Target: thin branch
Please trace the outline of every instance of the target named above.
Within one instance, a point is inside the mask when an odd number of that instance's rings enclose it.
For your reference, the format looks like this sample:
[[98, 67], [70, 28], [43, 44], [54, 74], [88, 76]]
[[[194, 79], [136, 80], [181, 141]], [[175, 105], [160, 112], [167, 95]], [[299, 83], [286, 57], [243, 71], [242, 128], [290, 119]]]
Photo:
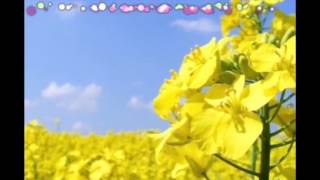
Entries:
[[288, 145], [289, 144], [291, 144], [295, 142], [297, 140], [293, 139], [292, 140], [283, 142], [284, 143], [280, 143], [272, 145], [271, 144], [271, 148], [277, 148]]
[[252, 171], [248, 169], [242, 167], [223, 157], [217, 154], [214, 154], [216, 157], [228, 164], [234, 167], [235, 168], [236, 168], [247, 173], [252, 175], [257, 176], [259, 177], [259, 173], [258, 173], [254, 171]]
[[[256, 166], [258, 153], [258, 148], [257, 141], [255, 141], [252, 148], [254, 149], [252, 149], [251, 162], [251, 170], [254, 171], [256, 170]], [[252, 179], [254, 180], [254, 176], [252, 176]]]
[[202, 173], [203, 177], [207, 180], [211, 180], [210, 179], [206, 173], [204, 173], [206, 172]]
[[293, 125], [293, 123], [297, 120], [293, 119], [295, 120], [290, 121], [290, 123], [286, 125], [274, 132], [269, 135], [274, 136], [275, 136], [284, 131], [292, 125]]
[[270, 109], [272, 109], [280, 105], [278, 104], [282, 104], [281, 105], [288, 101], [289, 100], [296, 95], [293, 93], [289, 95], [289, 96], [282, 100], [284, 101], [280, 102], [277, 104], [270, 106]]
[[277, 107], [274, 113], [270, 119], [270, 120], [267, 121], [267, 123], [268, 123], [272, 122], [274, 118], [275, 118], [279, 111], [282, 105], [281, 101], [282, 102], [283, 102], [286, 91], [287, 90], [284, 90], [281, 95], [280, 100], [280, 102]]
[[287, 157], [291, 151], [294, 143], [294, 141], [292, 141], [288, 149], [286, 154], [280, 158], [280, 160], [274, 165], [270, 166], [270, 170], [271, 170], [281, 164]]
[[253, 80], [245, 80], [246, 83], [250, 84], [256, 82]]
[[283, 100], [285, 102], [289, 100], [290, 99], [296, 95], [293, 93], [291, 93], [288, 97]]

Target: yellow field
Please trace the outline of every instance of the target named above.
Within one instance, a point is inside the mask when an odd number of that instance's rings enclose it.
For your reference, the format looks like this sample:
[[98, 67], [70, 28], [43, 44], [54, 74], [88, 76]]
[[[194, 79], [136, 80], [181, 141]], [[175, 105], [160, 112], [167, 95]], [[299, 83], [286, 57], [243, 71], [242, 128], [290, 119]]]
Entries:
[[[155, 151], [157, 144], [153, 139], [149, 137], [149, 133], [139, 132], [113, 133], [109, 133], [103, 136], [93, 134], [86, 136], [68, 133], [58, 133], [50, 132], [40, 125], [35, 123], [31, 123], [25, 129], [25, 180], [38, 179], [42, 180], [59, 179], [75, 180], [88, 179], [92, 180], [107, 179], [120, 179], [127, 180], [143, 179], [147, 180], [152, 179], [202, 179], [202, 178], [194, 176], [190, 168], [180, 170], [179, 166], [174, 162], [168, 161], [162, 164], [157, 164], [155, 160]], [[252, 179], [252, 177], [226, 164], [213, 156], [213, 163], [207, 175], [212, 179]], [[291, 168], [295, 168], [295, 150], [293, 149], [288, 159], [282, 165], [282, 175], [287, 170], [293, 172]], [[276, 151], [273, 158], [275, 162], [286, 150], [285, 147]], [[277, 167], [272, 174], [270, 179], [290, 179], [283, 176], [272, 177], [281, 171]], [[250, 152], [248, 152], [246, 157], [240, 160], [250, 165]]]

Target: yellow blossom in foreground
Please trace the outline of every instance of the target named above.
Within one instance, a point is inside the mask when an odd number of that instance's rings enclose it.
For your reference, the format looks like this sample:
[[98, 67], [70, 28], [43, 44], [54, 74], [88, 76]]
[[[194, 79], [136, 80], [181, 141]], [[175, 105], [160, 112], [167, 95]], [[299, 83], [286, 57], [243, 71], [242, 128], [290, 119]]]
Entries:
[[212, 105], [193, 118], [192, 117], [191, 126], [192, 136], [196, 141], [200, 143], [202, 149], [208, 154], [221, 153], [232, 159], [237, 159], [244, 155], [261, 133], [262, 129], [262, 125], [261, 120], [258, 115], [253, 112], [264, 105], [273, 98], [273, 94], [268, 95], [264, 92], [265, 90], [262, 83], [258, 82], [254, 84], [244, 87], [244, 77], [242, 74], [233, 84], [232, 86], [225, 84], [215, 84], [208, 93], [206, 99], [207, 103]]

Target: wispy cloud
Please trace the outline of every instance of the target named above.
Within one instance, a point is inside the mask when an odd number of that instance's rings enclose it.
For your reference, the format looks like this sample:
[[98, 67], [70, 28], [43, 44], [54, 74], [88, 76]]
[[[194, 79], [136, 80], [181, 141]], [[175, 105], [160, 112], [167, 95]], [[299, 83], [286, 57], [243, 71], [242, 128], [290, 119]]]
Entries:
[[48, 87], [43, 90], [42, 93], [42, 97], [45, 98], [51, 99], [52, 98], [64, 97], [74, 93], [76, 91], [76, 87], [70, 84], [71, 83], [66, 83], [60, 86], [55, 82], [51, 82], [48, 86]]
[[51, 82], [42, 92], [42, 97], [45, 99], [50, 100], [55, 102], [58, 107], [60, 107], [73, 111], [87, 111], [91, 112], [96, 110], [97, 106], [97, 101], [102, 92], [102, 87], [93, 83], [89, 84], [88, 85], [83, 87], [79, 86], [76, 86], [69, 83], [67, 83], [60, 85], [55, 82]]
[[220, 30], [219, 23], [218, 25], [215, 21], [205, 18], [199, 18], [201, 19], [193, 20], [177, 19], [171, 23], [172, 26], [181, 28], [185, 30], [186, 31], [190, 32], [192, 31], [206, 33], [219, 32]]
[[37, 102], [33, 100], [27, 99], [24, 100], [24, 105], [25, 109], [28, 109], [33, 108], [37, 106]]
[[141, 99], [140, 97], [136, 96], [132, 96], [129, 100], [127, 105], [128, 105], [129, 108], [134, 109], [140, 109], [145, 110], [152, 111], [153, 107], [152, 106], [152, 102], [147, 102]]
[[72, 124], [72, 130], [77, 131], [81, 130], [85, 127], [84, 123], [80, 121], [76, 121], [76, 122]]
[[91, 131], [92, 131], [91, 127], [87, 124], [82, 121], [76, 121], [72, 124], [71, 129], [73, 131], [83, 133], [87, 133]]

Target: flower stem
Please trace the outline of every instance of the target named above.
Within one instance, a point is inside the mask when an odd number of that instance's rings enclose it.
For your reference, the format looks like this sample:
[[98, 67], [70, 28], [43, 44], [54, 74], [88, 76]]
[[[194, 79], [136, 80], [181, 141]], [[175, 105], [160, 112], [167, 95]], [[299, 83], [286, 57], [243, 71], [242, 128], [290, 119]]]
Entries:
[[276, 167], [282, 163], [287, 157], [289, 155], [294, 144], [294, 141], [292, 141], [285, 155], [281, 157], [279, 161], [277, 161], [279, 162], [274, 165], [270, 166], [270, 169], [272, 169]]
[[[257, 140], [253, 145], [252, 153], [251, 162], [251, 167], [252, 171], [256, 171], [256, 164], [258, 152], [259, 148], [258, 150]], [[252, 179], [254, 180], [254, 176], [252, 176]]]
[[290, 123], [286, 125], [276, 131], [271, 133], [271, 136], [275, 136], [279, 134], [287, 129], [292, 125], [294, 125], [292, 124], [296, 121], [294, 120], [293, 120], [289, 122]]
[[269, 107], [266, 105], [263, 110], [263, 129], [261, 137], [261, 160], [260, 173], [259, 180], [269, 180], [270, 162], [270, 153], [271, 149], [270, 144], [270, 123], [268, 122], [269, 116]]
[[293, 140], [283, 142], [281, 143], [271, 145], [271, 148], [276, 148], [284, 146], [291, 144], [295, 142], [295, 139], [291, 139]]
[[[270, 119], [271, 120], [268, 120], [269, 118], [269, 113], [267, 119], [266, 117], [267, 121], [267, 123], [268, 123], [272, 122], [274, 118], [275, 118], [279, 111], [284, 101], [284, 97], [286, 92], [286, 90], [284, 90], [281, 95], [280, 100], [280, 102], [276, 108], [275, 112], [274, 113]], [[269, 108], [267, 108], [268, 110], [268, 114], [269, 112]]]
[[287, 97], [282, 100], [284, 101], [282, 101], [277, 104], [270, 106], [269, 109], [272, 109], [278, 107], [279, 104], [281, 104], [281, 105], [285, 103], [293, 97], [296, 95], [293, 93], [291, 94]]
[[217, 154], [215, 154], [216, 157], [228, 164], [234, 167], [235, 168], [236, 168], [247, 173], [255, 176], [259, 176], [259, 173], [252, 171], [248, 169], [242, 167], [223, 157]]
[[202, 174], [203, 176], [206, 180], [210, 180], [210, 179], [206, 173], [205, 172]]

